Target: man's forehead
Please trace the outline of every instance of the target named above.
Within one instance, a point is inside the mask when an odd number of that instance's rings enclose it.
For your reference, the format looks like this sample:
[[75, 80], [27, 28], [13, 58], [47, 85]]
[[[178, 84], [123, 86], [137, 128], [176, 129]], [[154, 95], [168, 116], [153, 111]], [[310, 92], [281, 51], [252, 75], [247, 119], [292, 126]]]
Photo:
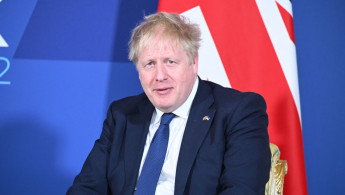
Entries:
[[175, 40], [164, 39], [162, 40], [156, 39], [155, 41], [150, 44], [147, 44], [142, 50], [139, 55], [139, 56], [148, 55], [148, 54], [150, 55], [169, 54], [175, 54], [178, 52], [179, 54], [179, 50], [182, 49], [181, 44], [177, 43], [179, 42]]

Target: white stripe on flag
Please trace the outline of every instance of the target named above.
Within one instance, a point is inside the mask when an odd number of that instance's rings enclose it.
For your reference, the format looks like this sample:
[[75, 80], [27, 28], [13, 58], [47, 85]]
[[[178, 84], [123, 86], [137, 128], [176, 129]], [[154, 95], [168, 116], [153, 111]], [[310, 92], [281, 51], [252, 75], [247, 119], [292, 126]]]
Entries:
[[274, 0], [256, 0], [257, 5], [270, 38], [277, 55], [278, 59], [280, 63], [286, 79], [292, 94], [298, 111], [299, 117], [301, 123], [300, 99], [299, 94], [298, 75], [297, 70], [296, 51], [294, 43], [291, 40], [277, 6]]
[[214, 42], [201, 10], [199, 6], [197, 6], [181, 14], [189, 18], [191, 22], [199, 24], [201, 32], [201, 46], [199, 50], [199, 61], [198, 74], [202, 79], [211, 81], [219, 84], [225, 87], [231, 87], [229, 80], [227, 76], [222, 62]]

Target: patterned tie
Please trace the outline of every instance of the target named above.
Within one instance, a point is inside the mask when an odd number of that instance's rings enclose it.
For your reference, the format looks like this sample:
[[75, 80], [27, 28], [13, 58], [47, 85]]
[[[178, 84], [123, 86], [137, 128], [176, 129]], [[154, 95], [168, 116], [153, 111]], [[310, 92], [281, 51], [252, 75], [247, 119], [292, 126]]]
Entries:
[[162, 117], [161, 122], [155, 134], [148, 151], [147, 156], [142, 169], [137, 186], [137, 189], [135, 195], [154, 195], [159, 177], [161, 172], [165, 157], [168, 143], [169, 139], [169, 124], [172, 119], [176, 116], [172, 113], [165, 113]]

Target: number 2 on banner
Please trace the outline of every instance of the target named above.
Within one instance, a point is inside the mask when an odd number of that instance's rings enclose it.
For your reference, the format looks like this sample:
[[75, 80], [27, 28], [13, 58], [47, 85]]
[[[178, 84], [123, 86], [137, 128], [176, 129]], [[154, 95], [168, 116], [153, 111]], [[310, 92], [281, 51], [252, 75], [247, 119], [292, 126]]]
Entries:
[[[4, 57], [0, 57], [0, 86], [1, 84], [8, 85], [10, 84], [10, 81], [1, 81], [1, 77], [8, 71], [10, 67], [10, 63], [8, 59]], [[1, 61], [5, 61], [6, 62], [5, 66], [6, 65], [5, 69], [2, 70], [1, 65]]]

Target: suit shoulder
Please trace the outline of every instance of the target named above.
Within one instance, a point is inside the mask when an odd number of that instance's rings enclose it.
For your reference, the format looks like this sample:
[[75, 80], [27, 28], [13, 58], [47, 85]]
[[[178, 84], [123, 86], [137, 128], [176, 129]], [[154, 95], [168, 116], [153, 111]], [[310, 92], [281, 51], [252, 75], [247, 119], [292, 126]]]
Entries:
[[219, 107], [223, 107], [230, 104], [232, 105], [237, 104], [248, 103], [262, 105], [262, 104], [266, 106], [265, 100], [264, 99], [260, 94], [253, 92], [242, 92], [238, 90], [231, 88], [224, 87], [215, 83], [209, 82], [206, 83], [211, 87], [215, 101], [215, 102]]
[[138, 109], [138, 105], [141, 105], [148, 101], [148, 100], [147, 96], [143, 93], [141, 93], [141, 94], [133, 96], [126, 97], [118, 100], [113, 101], [110, 106], [109, 109], [110, 110], [113, 112], [117, 112], [128, 113], [134, 112]]

